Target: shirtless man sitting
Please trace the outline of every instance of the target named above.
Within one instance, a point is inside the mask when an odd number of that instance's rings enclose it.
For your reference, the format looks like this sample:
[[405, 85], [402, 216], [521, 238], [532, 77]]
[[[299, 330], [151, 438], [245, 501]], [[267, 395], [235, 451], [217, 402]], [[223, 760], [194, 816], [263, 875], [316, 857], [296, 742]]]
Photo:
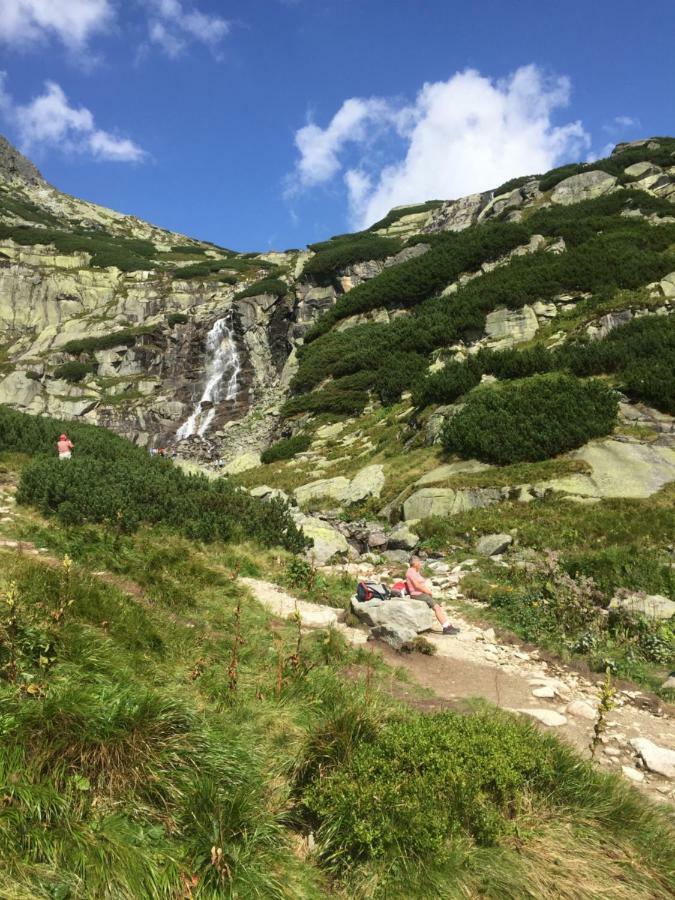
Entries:
[[451, 625], [444, 611], [438, 602], [433, 598], [431, 586], [421, 574], [422, 560], [416, 556], [412, 556], [410, 562], [410, 566], [406, 573], [406, 584], [408, 592], [413, 599], [423, 600], [433, 611], [442, 628], [445, 635], [459, 635], [459, 629]]

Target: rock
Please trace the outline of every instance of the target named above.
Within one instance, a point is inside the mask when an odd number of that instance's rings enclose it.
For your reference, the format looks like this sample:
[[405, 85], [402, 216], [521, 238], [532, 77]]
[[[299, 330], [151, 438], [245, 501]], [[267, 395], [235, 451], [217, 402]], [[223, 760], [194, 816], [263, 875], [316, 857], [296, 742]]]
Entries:
[[483, 536], [478, 542], [476, 546], [476, 552], [484, 556], [492, 556], [503, 553], [512, 543], [514, 538], [509, 534], [504, 533], [500, 534], [492, 534]]
[[450, 572], [450, 566], [448, 563], [439, 560], [427, 563], [427, 568], [432, 572], [438, 575], [442, 575], [446, 574]]
[[490, 465], [474, 460], [465, 460], [439, 466], [419, 478], [415, 485], [424, 486], [439, 483], [447, 480], [458, 474], [480, 472], [492, 468]]
[[621, 769], [623, 776], [634, 782], [639, 783], [644, 781], [644, 774], [638, 770], [630, 766], [622, 765]]
[[593, 340], [599, 340], [603, 339], [612, 331], [617, 327], [625, 324], [633, 319], [633, 314], [631, 310], [627, 309], [614, 313], [609, 313], [601, 317], [596, 324], [589, 325], [586, 330], [589, 337]]
[[416, 633], [431, 630], [435, 616], [425, 602], [411, 599], [407, 600], [394, 599], [385, 601], [373, 600], [362, 603], [353, 598], [352, 603], [352, 610], [355, 615], [371, 626], [384, 625], [392, 627], [410, 629]]
[[675, 778], [675, 750], [668, 749], [660, 747], [647, 738], [633, 738], [628, 742], [641, 759], [647, 769], [668, 778]]
[[670, 448], [636, 443], [629, 443], [609, 439], [591, 443], [569, 454], [569, 458], [581, 460], [589, 464], [592, 470], [592, 475], [571, 475], [539, 483], [535, 487], [540, 490], [552, 490], [580, 496], [601, 498], [610, 497], [645, 498], [657, 492], [665, 485], [675, 480], [675, 451]]
[[348, 503], [356, 503], [368, 497], [379, 497], [384, 486], [385, 480], [383, 466], [379, 464], [374, 464], [361, 469], [352, 479], [344, 499]]
[[381, 549], [387, 546], [388, 540], [386, 535], [383, 530], [379, 529], [369, 530], [367, 537], [367, 542], [369, 547], [375, 549]]
[[574, 204], [584, 200], [591, 199], [606, 194], [614, 188], [617, 182], [617, 178], [600, 170], [594, 170], [574, 175], [565, 179], [557, 184], [553, 190], [551, 197], [552, 202], [564, 205]]
[[336, 423], [324, 425], [318, 428], [316, 432], [316, 437], [322, 440], [332, 440], [341, 434], [345, 428], [345, 422], [336, 422]]
[[532, 695], [537, 698], [544, 699], [554, 699], [556, 696], [556, 691], [550, 686], [542, 686], [532, 690]]
[[404, 550], [398, 550], [400, 549], [392, 550], [390, 549], [383, 552], [382, 556], [386, 561], [395, 565], [407, 568], [409, 561], [409, 553]]
[[675, 614], [675, 602], [662, 595], [647, 595], [643, 593], [624, 590], [616, 594], [610, 603], [610, 609], [623, 609], [635, 615], [640, 615], [653, 620], [668, 620]]
[[519, 310], [511, 310], [504, 308], [498, 309], [486, 315], [486, 332], [489, 338], [494, 341], [500, 341], [502, 346], [520, 343], [530, 340], [534, 337], [539, 327], [537, 317], [533, 309], [527, 305]]
[[346, 499], [350, 486], [350, 480], [343, 476], [327, 479], [319, 479], [300, 486], [294, 490], [294, 494], [297, 504], [304, 507], [310, 500], [328, 498], [341, 502]]
[[621, 752], [618, 748], [609, 746], [605, 746], [603, 749], [603, 753], [608, 756], [613, 758], [617, 758], [621, 756]]
[[444, 516], [453, 515], [470, 509], [486, 507], [499, 501], [501, 497], [499, 489], [481, 488], [473, 489], [455, 490], [448, 488], [422, 488], [404, 501], [403, 508], [404, 519], [408, 521], [414, 519], [422, 519], [434, 516]]
[[414, 640], [418, 633], [414, 629], [400, 626], [382, 624], [371, 628], [369, 633], [372, 638], [382, 640], [394, 649], [400, 651], [404, 645]]
[[486, 642], [493, 643], [496, 641], [496, 634], [494, 628], [487, 628], [483, 633], [483, 638]]
[[515, 711], [528, 716], [536, 720], [549, 727], [559, 727], [566, 724], [567, 720], [565, 716], [553, 710], [534, 708], [520, 709]]
[[288, 503], [289, 499], [287, 494], [279, 489], [275, 489], [267, 485], [260, 485], [249, 490], [249, 493], [253, 496], [266, 501], [270, 501], [274, 499], [280, 499]]
[[671, 690], [675, 691], [675, 673], [671, 673], [661, 686], [661, 689]]
[[415, 549], [419, 542], [419, 536], [412, 531], [405, 523], [398, 523], [388, 535], [388, 548], [391, 550], [400, 550], [411, 551]]
[[249, 451], [237, 456], [222, 469], [222, 473], [230, 475], [241, 473], [261, 465], [260, 453]]
[[345, 537], [330, 525], [313, 517], [300, 514], [294, 517], [297, 525], [301, 527], [306, 536], [314, 541], [314, 545], [305, 554], [315, 565], [323, 565], [336, 554], [346, 555], [350, 554], [350, 547]]
[[566, 712], [570, 715], [590, 721], [594, 721], [597, 717], [597, 710], [589, 703], [582, 700], [575, 700], [566, 705]]
[[646, 161], [642, 161], [630, 165], [624, 169], [625, 174], [634, 178], [639, 178], [648, 175], [662, 174], [662, 170], [657, 166], [652, 163]]

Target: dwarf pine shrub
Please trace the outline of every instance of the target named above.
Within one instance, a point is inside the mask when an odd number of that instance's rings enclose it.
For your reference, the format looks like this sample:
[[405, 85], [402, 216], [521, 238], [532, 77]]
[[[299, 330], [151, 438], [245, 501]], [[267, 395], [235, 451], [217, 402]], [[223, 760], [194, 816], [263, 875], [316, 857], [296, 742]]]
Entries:
[[311, 441], [311, 437], [306, 434], [298, 434], [288, 438], [282, 439], [274, 443], [261, 454], [261, 460], [265, 465], [277, 461], [290, 459], [309, 448]]
[[442, 433], [443, 446], [449, 451], [500, 465], [545, 459], [580, 446], [592, 438], [609, 434], [615, 425], [618, 405], [617, 398], [607, 386], [597, 381], [582, 381], [572, 376], [557, 375], [537, 376], [517, 382], [478, 389], [469, 396], [463, 408], [447, 422]]
[[96, 367], [90, 363], [81, 362], [76, 360], [71, 360], [59, 366], [54, 370], [53, 377], [57, 379], [62, 379], [72, 383], [76, 383], [82, 381], [86, 376], [94, 371]]
[[[165, 525], [191, 538], [204, 541], [246, 539], [256, 540], [267, 546], [280, 545], [299, 553], [306, 545], [306, 540], [291, 519], [285, 504], [277, 500], [265, 504], [229, 483], [227, 479], [211, 481], [201, 476], [187, 476], [168, 460], [149, 457], [146, 451], [102, 428], [63, 422], [44, 417], [37, 418], [0, 407], [0, 449], [27, 453], [34, 457], [23, 470], [17, 498], [20, 502], [35, 505], [46, 515], [56, 515], [65, 524], [104, 523], [121, 532], [132, 532], [144, 523]], [[55, 442], [62, 431], [68, 432], [75, 446], [73, 457], [66, 465], [55, 456]]]

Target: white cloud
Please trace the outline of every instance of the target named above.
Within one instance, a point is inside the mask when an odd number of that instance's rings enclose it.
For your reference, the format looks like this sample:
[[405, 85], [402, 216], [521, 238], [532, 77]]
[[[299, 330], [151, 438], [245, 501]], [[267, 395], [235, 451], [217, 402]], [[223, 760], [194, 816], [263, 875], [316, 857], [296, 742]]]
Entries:
[[[566, 77], [548, 78], [535, 65], [523, 66], [505, 80], [494, 81], [471, 69], [455, 74], [446, 82], [426, 83], [410, 106], [381, 98], [346, 100], [325, 129], [310, 123], [296, 133], [295, 141], [300, 154], [292, 180], [297, 190], [326, 183], [342, 172], [354, 226], [364, 227], [381, 217], [393, 206], [436, 198], [453, 198], [493, 187], [513, 176], [546, 171], [565, 159], [575, 157], [588, 148], [591, 140], [578, 120], [558, 127], [552, 123], [552, 112], [569, 105], [570, 83]], [[381, 165], [381, 153], [372, 153], [374, 145], [386, 153], [386, 145], [392, 134], [405, 138], [404, 154]], [[356, 162], [345, 163], [344, 156], [356, 151]]]
[[22, 148], [28, 152], [44, 147], [58, 147], [62, 152], [90, 154], [95, 160], [138, 162], [148, 156], [139, 146], [129, 139], [118, 136], [96, 127], [93, 115], [86, 107], [74, 108], [69, 102], [61, 87], [53, 81], [46, 82], [44, 92], [25, 105], [16, 104], [6, 88], [6, 73], [0, 72], [0, 113], [16, 128]]
[[0, 19], [0, 41], [14, 47], [26, 48], [54, 37], [71, 50], [84, 50], [92, 35], [105, 29], [115, 16], [111, 0], [2, 0]]
[[184, 52], [189, 41], [196, 41], [207, 46], [215, 52], [218, 45], [231, 29], [231, 23], [219, 16], [206, 14], [194, 8], [186, 8], [180, 0], [146, 0], [150, 13], [148, 24], [148, 34], [150, 42], [158, 46], [171, 58], [176, 58]]

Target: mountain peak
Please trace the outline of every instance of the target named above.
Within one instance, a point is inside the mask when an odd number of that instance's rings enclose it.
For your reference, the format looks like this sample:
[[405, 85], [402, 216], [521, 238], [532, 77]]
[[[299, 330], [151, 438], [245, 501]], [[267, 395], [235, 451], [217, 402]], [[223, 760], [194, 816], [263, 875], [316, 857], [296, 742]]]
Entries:
[[22, 154], [4, 137], [0, 134], [0, 175], [9, 178], [19, 178], [32, 184], [37, 184], [45, 182], [42, 175], [34, 164]]

